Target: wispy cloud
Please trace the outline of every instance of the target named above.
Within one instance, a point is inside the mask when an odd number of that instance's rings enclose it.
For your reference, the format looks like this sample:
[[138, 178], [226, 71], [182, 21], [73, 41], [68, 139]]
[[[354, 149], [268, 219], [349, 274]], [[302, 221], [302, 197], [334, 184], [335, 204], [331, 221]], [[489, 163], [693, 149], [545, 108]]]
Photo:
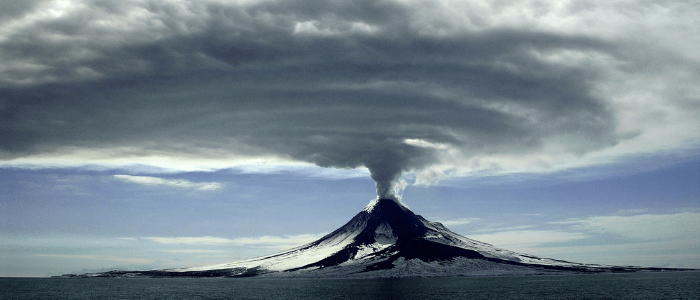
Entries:
[[289, 235], [281, 237], [275, 236], [266, 236], [243, 238], [238, 238], [232, 239], [208, 236], [200, 237], [143, 237], [143, 239], [162, 244], [198, 245], [224, 245], [247, 246], [263, 245], [266, 246], [280, 247], [284, 248], [297, 246], [312, 242], [325, 235], [326, 234], [304, 234], [300, 235]]
[[210, 253], [223, 253], [226, 251], [221, 250], [201, 249], [186, 249], [182, 250], [161, 250], [161, 252], [173, 253], [188, 254]]
[[319, 168], [315, 165], [296, 163], [280, 164], [282, 163], [275, 164], [270, 163], [266, 164], [243, 164], [230, 168], [245, 174], [293, 174], [322, 179], [337, 179], [360, 178], [367, 178], [369, 175], [369, 171], [365, 168], [361, 168], [349, 170], [345, 169], [323, 168]]
[[232, 244], [232, 239], [221, 238], [208, 236], [203, 237], [145, 237], [142, 239], [150, 240], [158, 243], [165, 244], [185, 244], [192, 245], [190, 244], [199, 245], [219, 245]]
[[223, 184], [215, 182], [199, 182], [197, 183], [182, 179], [166, 179], [157, 177], [145, 176], [119, 175], [114, 175], [115, 178], [125, 181], [138, 184], [150, 186], [162, 186], [182, 188], [199, 190], [204, 191], [211, 191], [221, 189]]
[[[551, 222], [537, 226], [520, 226], [478, 229], [472, 234], [465, 234], [470, 238], [485, 242], [510, 250], [548, 257], [554, 257], [578, 262], [620, 264], [669, 267], [698, 267], [697, 262], [700, 256], [700, 213], [686, 212], [671, 214], [646, 214], [628, 215], [635, 212], [641, 212], [645, 210], [626, 210], [610, 216], [595, 216]], [[586, 244], [596, 240], [595, 245]]]
[[456, 219], [442, 220], [438, 220], [436, 221], [448, 227], [463, 225], [472, 223], [479, 220], [479, 218], [458, 218]]
[[515, 231], [523, 231], [532, 229], [538, 227], [534, 225], [527, 225], [509, 226], [505, 226], [504, 227], [502, 223], [498, 224], [488, 224], [487, 227], [477, 229], [475, 232], [479, 234], [483, 234], [496, 232]]
[[500, 231], [489, 233], [469, 235], [469, 238], [489, 243], [497, 246], [515, 250], [524, 248], [533, 247], [544, 244], [551, 243], [564, 243], [587, 238], [591, 235], [580, 232], [572, 232], [560, 230], [511, 230], [507, 231]]
[[100, 260], [118, 262], [124, 263], [143, 264], [149, 264], [154, 262], [154, 259], [144, 259], [138, 258], [120, 257], [110, 256], [88, 255], [71, 255], [49, 254], [39, 254], [37, 255], [42, 257], [65, 258], [73, 259], [90, 260]]
[[674, 214], [646, 214], [627, 216], [597, 216], [579, 219], [572, 219], [559, 222], [552, 222], [555, 224], [572, 224], [574, 229], [598, 233], [608, 233], [621, 235], [628, 238], [643, 240], [654, 240], [683, 239], [696, 240], [700, 239], [700, 213], [685, 212]]
[[649, 211], [648, 209], [624, 209], [626, 210], [622, 210], [618, 211], [618, 214], [627, 215], [637, 215], [645, 213]]
[[515, 250], [530, 254], [579, 262], [588, 263], [658, 267], [671, 267], [700, 268], [698, 261], [700, 257], [700, 240], [691, 240], [659, 241], [649, 240], [640, 242], [626, 243], [616, 243], [601, 245], [538, 246], [532, 247], [525, 246], [521, 248], [508, 250]]

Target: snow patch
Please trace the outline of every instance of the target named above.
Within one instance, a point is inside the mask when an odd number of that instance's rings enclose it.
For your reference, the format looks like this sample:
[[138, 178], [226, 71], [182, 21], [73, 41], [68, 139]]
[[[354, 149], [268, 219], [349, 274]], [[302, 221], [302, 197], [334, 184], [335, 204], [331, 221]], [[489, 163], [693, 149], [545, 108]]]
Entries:
[[393, 244], [386, 244], [374, 243], [372, 244], [359, 246], [357, 251], [353, 259], [356, 260], [361, 260], [373, 255], [375, 253], [385, 249], [392, 245]]
[[394, 235], [393, 231], [390, 225], [387, 221], [383, 221], [375, 230], [374, 235], [375, 241], [380, 244], [387, 245], [395, 244], [398, 238], [398, 237]]

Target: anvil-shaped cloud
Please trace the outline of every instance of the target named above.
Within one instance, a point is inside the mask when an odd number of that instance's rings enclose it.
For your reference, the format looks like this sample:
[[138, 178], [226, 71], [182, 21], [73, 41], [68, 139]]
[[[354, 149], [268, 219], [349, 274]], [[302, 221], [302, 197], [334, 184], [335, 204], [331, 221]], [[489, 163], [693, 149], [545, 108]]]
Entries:
[[[476, 171], [538, 171], [607, 162], [626, 155], [676, 149], [698, 139], [700, 105], [697, 84], [700, 80], [698, 11], [682, 3], [669, 3], [664, 10], [651, 9], [654, 4], [615, 2], [596, 5], [583, 1], [494, 2], [470, 1], [149, 1], [83, 1], [0, 1], [0, 158], [7, 164], [31, 163], [88, 151], [97, 161], [122, 158], [145, 164], [151, 156], [219, 159], [226, 168], [238, 158], [270, 157], [337, 168], [368, 167], [381, 198], [396, 198], [393, 185], [404, 172], [417, 172], [419, 183], [429, 183], [446, 175]], [[636, 15], [629, 16], [629, 4]]]

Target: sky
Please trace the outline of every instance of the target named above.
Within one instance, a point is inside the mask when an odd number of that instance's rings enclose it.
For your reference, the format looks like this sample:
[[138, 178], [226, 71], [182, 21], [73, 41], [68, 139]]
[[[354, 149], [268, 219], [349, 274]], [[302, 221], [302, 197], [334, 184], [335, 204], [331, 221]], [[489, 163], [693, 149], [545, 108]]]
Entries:
[[514, 251], [584, 263], [700, 268], [700, 86], [700, 4], [687, 1], [384, 1], [130, 0], [0, 1], [0, 276], [41, 276], [119, 269], [146, 269], [201, 266], [266, 255], [315, 240], [347, 222], [376, 197], [399, 199], [417, 213], [468, 237]]

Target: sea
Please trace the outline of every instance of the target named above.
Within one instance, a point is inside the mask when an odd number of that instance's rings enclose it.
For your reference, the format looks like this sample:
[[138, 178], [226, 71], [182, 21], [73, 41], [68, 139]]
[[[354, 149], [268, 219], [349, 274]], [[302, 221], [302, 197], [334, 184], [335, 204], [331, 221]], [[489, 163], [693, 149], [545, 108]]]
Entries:
[[0, 278], [0, 299], [422, 299], [629, 299], [700, 299], [700, 272], [653, 272], [645, 273], [546, 276], [463, 277], [457, 278], [396, 278], [374, 279], [275, 279], [255, 278], [249, 279], [227, 278], [11, 278]]

